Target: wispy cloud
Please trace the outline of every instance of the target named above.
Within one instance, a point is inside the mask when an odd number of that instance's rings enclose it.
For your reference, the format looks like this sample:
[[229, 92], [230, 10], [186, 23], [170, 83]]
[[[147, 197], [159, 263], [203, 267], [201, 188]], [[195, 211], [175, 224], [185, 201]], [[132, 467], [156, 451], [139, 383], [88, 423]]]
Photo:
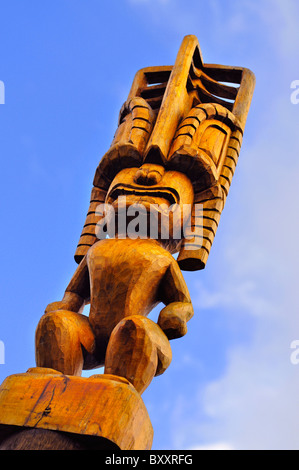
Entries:
[[191, 450], [210, 451], [222, 451], [224, 450], [229, 451], [234, 450], [233, 446], [228, 443], [224, 442], [215, 442], [217, 443], [212, 443], [205, 445], [195, 447], [190, 449]]
[[[194, 403], [194, 409], [198, 411], [192, 422], [188, 421], [188, 427], [202, 447], [202, 442], [230, 443], [234, 449], [298, 449], [299, 417], [298, 399], [299, 379], [299, 366], [292, 365], [290, 359], [290, 342], [299, 338], [298, 267], [299, 263], [298, 235], [299, 221], [296, 210], [299, 204], [298, 184], [299, 166], [296, 156], [299, 152], [297, 133], [299, 110], [286, 100], [275, 100], [276, 113], [271, 118], [271, 126], [266, 126], [257, 133], [255, 144], [241, 154], [239, 179], [243, 191], [235, 192], [226, 204], [235, 204], [235, 218], [229, 215], [230, 229], [226, 236], [222, 231], [221, 246], [217, 260], [220, 273], [216, 273], [214, 282], [210, 280], [209, 287], [196, 279], [193, 290], [198, 293], [195, 300], [198, 311], [215, 309], [234, 312], [241, 317], [244, 313], [256, 316], [255, 328], [249, 332], [250, 339], [246, 345], [229, 345], [227, 352], [227, 366], [222, 376], [205, 385], [204, 389], [199, 384], [197, 399]], [[238, 192], [238, 204], [235, 198]]]
[[154, 4], [160, 4], [162, 5], [167, 4], [171, 2], [171, 0], [128, 0], [129, 3], [133, 5], [142, 5], [151, 3]]
[[132, 7], [147, 9], [143, 19], [148, 23], [148, 17], [163, 33], [164, 37], [173, 32], [179, 35], [190, 34], [198, 34], [206, 46], [225, 48], [232, 51], [237, 49], [240, 44], [247, 44], [248, 39], [251, 35], [253, 41], [258, 36], [263, 36], [263, 43], [259, 43], [259, 50], [254, 46], [255, 54], [259, 54], [261, 49], [273, 47], [281, 59], [292, 58], [297, 51], [296, 47], [298, 36], [298, 20], [299, 6], [295, 0], [265, 0], [260, 2], [228, 0], [225, 4], [222, 0], [212, 0], [205, 2], [198, 0], [191, 0], [184, 2], [177, 0], [127, 0]]
[[[224, 60], [245, 60], [239, 65], [253, 64], [257, 77], [257, 86], [252, 109], [249, 116], [249, 138], [246, 129], [244, 144], [230, 194], [220, 224], [227, 227], [221, 233], [221, 249], [217, 235], [212, 250], [218, 253], [213, 281], [208, 275], [209, 283], [201, 281], [200, 275], [190, 283], [190, 291], [196, 311], [218, 311], [233, 312], [232, 319], [248, 315], [255, 318], [254, 327], [248, 334], [246, 345], [228, 345], [226, 367], [221, 376], [205, 385], [199, 381], [188, 401], [183, 395], [176, 397], [170, 420], [176, 432], [173, 438], [175, 447], [186, 446], [188, 441], [198, 449], [288, 449], [298, 449], [299, 417], [298, 399], [299, 379], [299, 367], [290, 363], [290, 342], [299, 338], [298, 266], [299, 262], [298, 237], [299, 226], [298, 213], [299, 149], [298, 130], [299, 106], [290, 105], [288, 73], [294, 73], [299, 42], [298, 26], [299, 6], [295, 0], [232, 1], [212, 0], [208, 2], [195, 1], [185, 2], [169, 0], [167, 6], [161, 1], [129, 0], [132, 5], [145, 9], [144, 22], [150, 21], [153, 35], [160, 36], [160, 42], [170, 35], [197, 34], [203, 49], [204, 61], [215, 60], [224, 56]], [[192, 417], [185, 411], [192, 406], [194, 412]]]

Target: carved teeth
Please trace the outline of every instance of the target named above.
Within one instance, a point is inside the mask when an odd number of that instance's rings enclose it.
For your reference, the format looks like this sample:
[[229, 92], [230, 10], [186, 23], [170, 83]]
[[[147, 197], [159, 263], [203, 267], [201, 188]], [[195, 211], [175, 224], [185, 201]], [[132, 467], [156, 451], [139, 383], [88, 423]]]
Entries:
[[170, 188], [154, 188], [156, 189], [146, 188], [142, 189], [126, 186], [127, 187], [121, 186], [115, 186], [111, 191], [108, 197], [108, 200], [116, 200], [120, 196], [141, 196], [139, 197], [145, 196], [151, 198], [161, 198], [167, 200], [171, 205], [178, 203], [179, 197], [177, 193], [174, 189]]

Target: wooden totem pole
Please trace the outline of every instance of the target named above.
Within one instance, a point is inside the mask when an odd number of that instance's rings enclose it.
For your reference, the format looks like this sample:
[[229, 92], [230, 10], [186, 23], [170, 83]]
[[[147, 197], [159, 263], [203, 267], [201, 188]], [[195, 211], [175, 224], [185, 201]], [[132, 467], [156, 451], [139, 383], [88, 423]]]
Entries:
[[[25, 373], [9, 376], [0, 387], [0, 449], [151, 449], [153, 435], [151, 423], [141, 395], [154, 377], [163, 373], [171, 363], [170, 341], [187, 333], [187, 323], [193, 314], [192, 304], [181, 270], [196, 271], [205, 267], [239, 156], [243, 133], [255, 83], [254, 75], [248, 69], [203, 63], [197, 39], [193, 36], [185, 36], [174, 66], [148, 67], [137, 72], [128, 97], [120, 112], [119, 123], [113, 142], [96, 169], [87, 216], [75, 255], [78, 266], [61, 300], [48, 305], [36, 329], [36, 366]], [[82, 369], [92, 369], [104, 365], [104, 373], [87, 378], [81, 377]], [[159, 302], [164, 304], [156, 324], [146, 316]], [[82, 313], [85, 304], [90, 304], [89, 317]], [[172, 256], [178, 252], [177, 260]]]

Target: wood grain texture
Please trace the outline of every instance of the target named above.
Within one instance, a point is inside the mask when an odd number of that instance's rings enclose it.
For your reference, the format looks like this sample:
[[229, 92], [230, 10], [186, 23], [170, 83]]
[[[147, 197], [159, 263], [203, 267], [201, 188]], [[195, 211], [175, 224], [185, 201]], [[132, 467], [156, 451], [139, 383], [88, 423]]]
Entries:
[[[203, 199], [200, 194], [214, 186], [221, 188], [223, 205], [220, 215], [226, 200], [239, 155], [243, 135], [255, 84], [254, 74], [248, 68], [204, 63], [202, 57], [197, 38], [190, 34], [183, 39], [174, 66], [149, 67], [139, 70], [136, 74], [127, 100], [120, 113], [119, 127], [111, 147], [101, 161], [96, 171], [94, 185], [107, 192], [113, 179], [123, 168], [152, 163], [162, 165], [165, 169], [183, 172], [192, 182], [196, 199]], [[183, 242], [179, 259], [182, 270], [197, 270], [205, 267], [214, 238], [209, 236], [209, 240], [196, 250], [185, 249], [191, 244]], [[137, 99], [142, 100], [142, 112], [146, 114], [144, 123], [141, 127], [147, 130], [146, 137], [142, 138], [142, 145], [132, 143], [131, 139], [134, 123], [131, 104]], [[86, 227], [82, 233], [75, 256], [78, 263], [96, 240], [91, 234], [85, 234]]]
[[[118, 451], [120, 450], [118, 446], [109, 440], [101, 437], [79, 435], [57, 431], [53, 431], [44, 429], [34, 429], [27, 428], [22, 430], [16, 430], [3, 440], [0, 446], [0, 450], [15, 451], [28, 451], [44, 450], [48, 451], [57, 450], [63, 451], [92, 450]], [[10, 433], [14, 427], [6, 427], [7, 432]]]
[[[153, 431], [147, 411], [141, 397], [127, 380], [108, 375], [103, 375], [87, 378], [68, 376], [45, 369], [33, 369], [27, 373], [14, 375], [7, 378], [0, 387], [0, 425], [8, 427], [22, 427], [62, 432], [80, 436], [105, 438], [123, 450], [132, 450], [149, 449], [152, 443]], [[6, 437], [2, 435], [2, 441]]]
[[[191, 300], [180, 270], [197, 270], [205, 267], [217, 230], [235, 170], [255, 81], [253, 74], [245, 68], [204, 64], [196, 36], [189, 35], [184, 38], [173, 66], [147, 67], [137, 72], [127, 99], [120, 111], [118, 126], [110, 148], [100, 162], [95, 174], [89, 209], [75, 257], [79, 265], [65, 292], [63, 299], [49, 305], [37, 328], [36, 337], [36, 357], [38, 366], [54, 368], [66, 374], [80, 375], [82, 369], [104, 365], [110, 373], [126, 377], [142, 393], [159, 369], [159, 350], [168, 350], [165, 364], [170, 362], [171, 353], [168, 341], [186, 335], [187, 323], [193, 315]], [[147, 222], [152, 216], [151, 208], [176, 205], [181, 211], [187, 205], [190, 211], [176, 219], [174, 212], [167, 222], [171, 225], [168, 237], [163, 236], [166, 224], [161, 207], [153, 214], [158, 226], [155, 237], [147, 227], [133, 238], [132, 218], [120, 224], [122, 213], [143, 204]], [[143, 318], [160, 302], [164, 303], [156, 326]], [[108, 206], [114, 210], [112, 229], [108, 227], [111, 221], [105, 211]], [[90, 302], [90, 313], [88, 319], [81, 315], [83, 307]], [[179, 251], [178, 263], [171, 256]], [[99, 204], [105, 207], [99, 212]], [[122, 339], [127, 336], [127, 343]]]
[[[179, 338], [187, 333], [187, 323], [193, 315], [193, 309], [187, 287], [177, 263], [168, 251], [154, 239], [134, 240], [126, 238], [99, 241], [91, 247], [86, 258], [80, 263], [61, 302], [55, 302], [49, 305], [36, 330], [36, 362], [38, 366], [52, 368], [66, 374], [81, 376], [82, 368], [91, 368], [104, 365], [109, 374], [119, 375], [128, 379], [141, 394], [154, 377], [165, 371], [171, 360], [171, 350], [168, 339]], [[169, 307], [162, 309], [157, 325], [146, 317], [149, 313], [160, 301]], [[79, 312], [85, 297], [90, 303], [90, 312], [88, 317], [76, 312], [68, 310], [68, 306], [76, 306]]]
[[77, 442], [66, 436], [57, 432], [40, 429], [27, 429], [14, 433], [5, 439], [0, 445], [0, 450], [71, 450], [83, 450], [82, 446]]
[[152, 380], [155, 375], [160, 375], [166, 370], [170, 363], [172, 358], [172, 354], [169, 342], [166, 336], [158, 325], [151, 320], [147, 318], [139, 316], [129, 316], [117, 324], [110, 336], [105, 361], [105, 373], [112, 374], [127, 378], [134, 386], [140, 394], [145, 390]]
[[[95, 173], [88, 211], [75, 255], [78, 266], [66, 289], [62, 299], [49, 304], [37, 327], [35, 337], [37, 370], [6, 379], [0, 391], [0, 425], [26, 426], [65, 433], [95, 435], [110, 440], [123, 449], [150, 448], [152, 430], [140, 395], [156, 376], [164, 372], [170, 364], [172, 355], [169, 341], [187, 334], [187, 324], [193, 315], [193, 307], [181, 270], [199, 270], [205, 267], [220, 221], [238, 161], [246, 121], [255, 84], [254, 74], [245, 68], [204, 63], [196, 36], [189, 35], [184, 38], [173, 66], [149, 67], [137, 71], [127, 99], [121, 109], [117, 129], [110, 147], [99, 163]], [[105, 374], [87, 380], [80, 377], [83, 369], [90, 369], [105, 365]], [[51, 442], [54, 449], [57, 436], [30, 432], [36, 442]], [[162, 302], [157, 324], [147, 318], [152, 309]], [[76, 446], [71, 437], [65, 436], [65, 445]], [[4, 445], [19, 446], [12, 436]], [[83, 315], [83, 308], [90, 303], [89, 316]], [[143, 209], [136, 223], [135, 211]], [[172, 256], [178, 252], [177, 262]]]

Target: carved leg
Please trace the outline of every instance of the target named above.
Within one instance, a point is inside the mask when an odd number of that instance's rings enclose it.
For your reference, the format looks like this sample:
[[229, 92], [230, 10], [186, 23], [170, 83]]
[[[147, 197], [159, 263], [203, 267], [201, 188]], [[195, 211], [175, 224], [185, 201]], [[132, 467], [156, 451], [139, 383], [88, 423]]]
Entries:
[[90, 355], [94, 352], [95, 346], [95, 338], [88, 319], [86, 316], [66, 310], [57, 310], [45, 314], [40, 320], [36, 332], [35, 340], [36, 346], [36, 363], [38, 367], [42, 367], [51, 368], [61, 372], [66, 375], [74, 375], [81, 376], [84, 361], [83, 350], [87, 351]]
[[120, 322], [114, 329], [110, 337], [107, 349], [105, 361], [105, 374], [117, 375], [125, 378], [131, 382], [140, 394], [147, 388], [154, 376], [162, 374], [170, 364], [172, 357], [171, 347], [166, 336], [159, 326], [148, 318], [141, 316], [129, 316]]

